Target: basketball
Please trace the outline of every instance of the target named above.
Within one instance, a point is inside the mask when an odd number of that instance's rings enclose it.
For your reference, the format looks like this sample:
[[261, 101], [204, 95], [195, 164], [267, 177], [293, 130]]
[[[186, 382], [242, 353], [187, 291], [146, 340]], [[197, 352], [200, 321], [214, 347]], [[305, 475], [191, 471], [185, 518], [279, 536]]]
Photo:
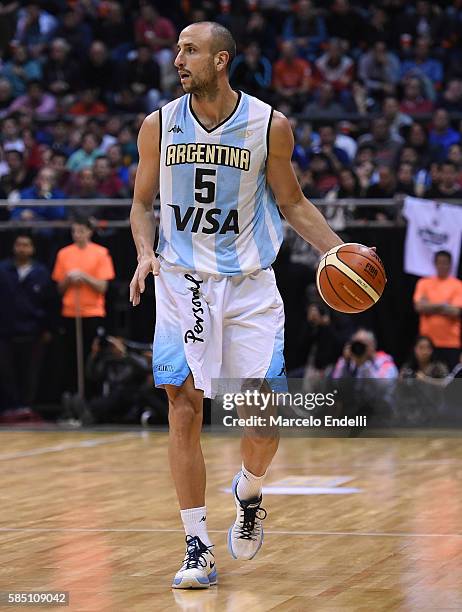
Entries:
[[363, 312], [375, 304], [380, 298], [384, 290], [387, 280], [383, 264], [375, 252], [363, 245], [356, 243], [345, 243], [331, 249], [324, 255], [319, 263], [316, 280], [318, 290], [323, 300], [332, 308], [340, 312], [352, 314]]

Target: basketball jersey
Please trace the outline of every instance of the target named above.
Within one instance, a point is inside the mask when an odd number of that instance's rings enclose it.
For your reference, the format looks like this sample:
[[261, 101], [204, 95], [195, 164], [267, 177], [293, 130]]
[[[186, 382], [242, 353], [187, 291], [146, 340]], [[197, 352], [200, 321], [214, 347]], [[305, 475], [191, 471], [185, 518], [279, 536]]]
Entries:
[[185, 95], [165, 105], [160, 111], [160, 202], [160, 222], [158, 252], [169, 263], [194, 271], [225, 275], [245, 275], [270, 266], [276, 257], [282, 241], [282, 225], [274, 196], [266, 181], [266, 163], [269, 131], [272, 115], [272, 107], [240, 91], [235, 109], [227, 119], [213, 129], [206, 129], [195, 115], [191, 105], [192, 95]]

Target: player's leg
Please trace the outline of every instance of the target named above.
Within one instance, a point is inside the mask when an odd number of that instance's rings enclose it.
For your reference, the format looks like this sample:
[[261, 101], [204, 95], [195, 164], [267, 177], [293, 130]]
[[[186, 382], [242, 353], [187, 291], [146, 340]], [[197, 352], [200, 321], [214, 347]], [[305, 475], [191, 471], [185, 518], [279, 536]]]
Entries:
[[205, 499], [205, 488], [206, 480], [205, 465], [200, 442], [203, 414], [203, 392], [195, 389], [192, 377], [190, 374], [182, 386], [165, 385], [169, 401], [169, 463], [176, 489], [186, 536], [186, 552], [183, 564], [175, 576], [172, 586], [176, 588], [207, 588], [218, 581], [213, 554], [211, 550], [212, 545], [207, 530]]
[[[224, 343], [227, 347], [227, 361], [225, 371], [232, 378], [266, 379], [271, 384], [265, 383], [261, 391], [268, 394], [278, 380], [285, 380], [283, 348], [284, 326], [284, 313], [282, 301], [276, 286], [272, 270], [263, 270], [255, 278], [245, 278], [241, 283], [236, 283], [232, 293], [233, 309], [240, 305], [238, 311], [234, 310], [233, 317], [226, 327]], [[267, 512], [261, 507], [262, 499], [262, 489], [267, 470], [278, 448], [279, 436], [277, 428], [268, 426], [261, 428], [245, 428], [241, 442], [242, 469], [234, 478], [232, 488], [236, 509], [236, 518], [228, 533], [228, 547], [233, 557], [241, 559], [251, 559], [256, 555], [263, 541], [263, 530], [261, 522]], [[248, 408], [249, 414], [256, 414], [255, 410]], [[264, 416], [270, 415], [268, 408]]]

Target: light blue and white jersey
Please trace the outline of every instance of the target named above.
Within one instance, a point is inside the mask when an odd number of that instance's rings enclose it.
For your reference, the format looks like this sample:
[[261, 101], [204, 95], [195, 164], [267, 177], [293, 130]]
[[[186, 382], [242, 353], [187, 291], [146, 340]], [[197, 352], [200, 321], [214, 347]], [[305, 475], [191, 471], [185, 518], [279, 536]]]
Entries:
[[194, 271], [226, 275], [245, 275], [270, 266], [275, 259], [282, 241], [282, 226], [274, 196], [266, 181], [266, 162], [268, 150], [268, 135], [273, 111], [269, 105], [249, 95], [240, 92], [234, 112], [223, 122], [210, 131], [202, 125], [192, 110], [191, 95], [185, 95], [167, 104], [160, 110], [161, 130], [160, 190], [160, 225], [158, 253], [168, 262]]

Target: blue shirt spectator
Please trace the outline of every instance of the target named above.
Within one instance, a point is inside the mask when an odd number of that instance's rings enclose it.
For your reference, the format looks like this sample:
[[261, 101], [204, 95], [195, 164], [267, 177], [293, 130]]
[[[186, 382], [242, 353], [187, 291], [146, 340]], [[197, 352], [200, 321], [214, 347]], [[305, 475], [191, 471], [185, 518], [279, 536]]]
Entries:
[[[65, 199], [66, 195], [60, 190], [55, 187], [56, 179], [56, 175], [54, 169], [47, 167], [43, 167], [39, 172], [35, 180], [35, 185], [29, 188], [23, 189], [20, 193], [21, 200], [33, 199], [36, 200]], [[33, 220], [60, 220], [66, 218], [66, 211], [64, 206], [46, 206], [35, 205], [28, 207], [16, 207], [11, 211], [11, 219], [28, 221]]]
[[430, 40], [424, 36], [416, 40], [414, 59], [404, 60], [401, 65], [401, 77], [412, 76], [422, 77], [423, 76], [428, 78], [434, 85], [438, 86], [443, 80], [443, 68], [441, 62], [438, 60], [430, 58]]
[[450, 127], [448, 112], [444, 109], [441, 108], [436, 110], [433, 116], [433, 127], [429, 134], [429, 144], [431, 145], [440, 147], [444, 151], [444, 155], [446, 158], [450, 146], [454, 144], [459, 143], [461, 138], [459, 132]]
[[327, 39], [327, 31], [324, 18], [316, 14], [313, 9], [311, 0], [298, 0], [296, 14], [288, 17], [284, 25], [283, 32], [283, 38], [295, 41], [299, 54], [310, 61], [314, 61], [321, 47], [321, 44]]
[[0, 73], [11, 83], [13, 99], [26, 93], [27, 83], [32, 80], [40, 80], [42, 76], [42, 69], [39, 61], [31, 59], [25, 47], [21, 45], [15, 45], [13, 49], [12, 59], [6, 63]]

